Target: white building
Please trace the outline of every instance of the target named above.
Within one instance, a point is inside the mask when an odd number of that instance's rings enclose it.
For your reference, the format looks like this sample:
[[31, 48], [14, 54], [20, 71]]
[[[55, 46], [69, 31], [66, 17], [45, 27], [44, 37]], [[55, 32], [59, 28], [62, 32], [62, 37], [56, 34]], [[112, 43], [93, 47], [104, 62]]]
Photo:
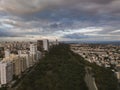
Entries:
[[0, 63], [0, 81], [1, 85], [9, 84], [12, 80], [13, 79], [13, 75], [17, 76], [21, 76], [22, 75], [22, 71], [23, 73], [27, 68], [32, 67], [35, 63], [39, 62], [40, 58], [41, 60], [42, 54], [40, 51], [37, 51], [37, 46], [34, 44], [30, 44], [30, 51], [26, 50], [20, 50], [18, 51], [18, 55], [12, 54], [9, 53], [11, 52], [7, 49], [6, 51], [5, 49], [5, 58], [3, 58], [3, 59]]
[[26, 67], [29, 68], [30, 66], [30, 56], [28, 52], [23, 50], [19, 50], [18, 53], [19, 57], [21, 58], [25, 58], [26, 63]]
[[49, 51], [49, 40], [45, 39], [44, 41], [43, 39], [43, 47], [44, 51]]
[[1, 85], [3, 85], [7, 84], [11, 82], [13, 78], [13, 67], [12, 62], [8, 61], [4, 62], [6, 61], [1, 61], [0, 64], [0, 77]]
[[36, 54], [37, 50], [37, 46], [33, 44], [30, 44], [30, 54]]
[[8, 49], [6, 50], [5, 51], [5, 58], [9, 58], [10, 56], [10, 50]]
[[17, 76], [21, 75], [21, 59], [18, 55], [12, 54], [10, 54], [9, 58], [3, 58], [3, 60], [1, 61], [8, 62], [12, 62], [13, 66], [13, 74]]
[[30, 44], [30, 63], [31, 65], [29, 66], [33, 66], [36, 62], [36, 56], [37, 50], [37, 46], [33, 44]]

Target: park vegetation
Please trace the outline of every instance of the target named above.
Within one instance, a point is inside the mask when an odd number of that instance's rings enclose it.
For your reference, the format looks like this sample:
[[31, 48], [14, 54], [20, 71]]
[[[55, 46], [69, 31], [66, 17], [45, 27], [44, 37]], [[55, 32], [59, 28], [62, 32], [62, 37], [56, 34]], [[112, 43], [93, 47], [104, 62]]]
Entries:
[[69, 45], [61, 44], [60, 45], [52, 47], [48, 53], [46, 53], [46, 55], [39, 63], [32, 72], [31, 72], [25, 77], [21, 83], [21, 84], [17, 90], [88, 90], [88, 88], [84, 80], [85, 74], [85, 67], [87, 66], [92, 67], [92, 72], [94, 73], [93, 77], [95, 77], [96, 85], [97, 83], [98, 90], [117, 90], [117, 80], [112, 71], [108, 69], [106, 69], [102, 67], [97, 66], [96, 64], [92, 64], [84, 60], [84, 58], [83, 58], [77, 54], [74, 53], [70, 50]]
[[21, 85], [18, 89], [19, 90], [88, 90], [88, 89], [85, 83], [84, 78], [85, 74], [85, 70], [84, 68], [85, 66], [82, 62], [81, 64], [81, 59], [83, 59], [84, 58], [79, 58], [79, 59], [75, 57], [73, 52], [71, 52], [68, 46], [69, 45], [58, 45], [60, 46], [55, 46], [49, 50], [51, 51], [47, 53], [45, 57], [40, 62], [36, 67], [35, 70], [28, 75], [27, 76], [23, 81]]

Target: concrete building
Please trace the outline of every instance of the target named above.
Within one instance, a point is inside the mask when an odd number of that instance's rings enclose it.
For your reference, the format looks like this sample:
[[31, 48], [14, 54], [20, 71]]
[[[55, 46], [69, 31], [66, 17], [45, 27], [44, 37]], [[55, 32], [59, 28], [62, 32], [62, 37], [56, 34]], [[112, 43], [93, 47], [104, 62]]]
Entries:
[[43, 51], [44, 50], [43, 47], [43, 40], [38, 40], [37, 43], [37, 47], [38, 51]]
[[9, 61], [13, 63], [13, 74], [16, 76], [20, 76], [21, 74], [21, 59], [18, 55], [12, 54], [10, 54], [10, 56], [5, 58], [4, 57], [2, 61], [7, 62]]
[[33, 64], [36, 63], [36, 59], [37, 61], [36, 56], [37, 50], [37, 46], [33, 44], [30, 44], [30, 56], [31, 64], [33, 61]]
[[45, 39], [43, 40], [38, 40], [37, 43], [37, 47], [38, 51], [49, 51], [49, 40]]
[[13, 59], [12, 57], [13, 67], [13, 71], [15, 76], [20, 76], [22, 71], [21, 68], [21, 58], [20, 57], [16, 55], [16, 57], [15, 55]]
[[44, 51], [49, 51], [49, 40], [45, 39], [44, 41], [43, 39], [43, 47]]
[[4, 56], [4, 48], [0, 43], [0, 58], [3, 58]]
[[5, 51], [5, 58], [11, 57], [10, 56], [10, 50], [8, 49], [6, 50]]
[[36, 54], [37, 50], [37, 46], [34, 44], [30, 44], [30, 54]]
[[[5, 55], [5, 56], [0, 63], [0, 83], [3, 85], [7, 84], [12, 81], [13, 77], [13, 75], [20, 77], [21, 77], [21, 74], [22, 76], [24, 72], [35, 64], [39, 62], [39, 61], [42, 57], [42, 53], [39, 51], [37, 51], [37, 45], [35, 44], [30, 44], [28, 49], [22, 50], [16, 50], [19, 52], [15, 54], [10, 54], [10, 51], [12, 50], [7, 49], [4, 51]], [[15, 45], [13, 45], [17, 47], [15, 43]], [[47, 51], [47, 47], [45, 47], [46, 49]], [[43, 43], [46, 44], [46, 42]], [[30, 51], [29, 49], [30, 47]]]
[[20, 57], [21, 65], [21, 72], [25, 72], [25, 71], [27, 68], [26, 62], [26, 58], [24, 57]]
[[13, 66], [12, 62], [8, 61], [4, 62], [6, 61], [1, 61], [0, 64], [0, 75], [1, 85], [3, 85], [7, 84], [11, 82], [13, 78]]
[[0, 51], [4, 51], [4, 46], [0, 44]]
[[28, 51], [23, 50], [19, 50], [18, 53], [18, 54], [20, 58], [24, 58], [26, 62], [25, 61], [26, 65], [26, 68], [29, 68], [30, 66], [30, 56]]

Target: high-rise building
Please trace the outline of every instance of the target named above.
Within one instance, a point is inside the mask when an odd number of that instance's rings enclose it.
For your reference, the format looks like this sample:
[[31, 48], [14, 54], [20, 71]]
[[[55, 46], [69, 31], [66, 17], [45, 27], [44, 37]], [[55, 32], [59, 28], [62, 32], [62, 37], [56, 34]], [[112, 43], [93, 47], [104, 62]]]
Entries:
[[13, 67], [12, 62], [8, 61], [4, 62], [6, 61], [1, 61], [0, 64], [0, 76], [1, 84], [3, 85], [7, 84], [11, 82], [13, 78]]
[[30, 44], [30, 59], [32, 64], [32, 62], [35, 63], [36, 61], [36, 56], [37, 50], [37, 46], [33, 44]]
[[45, 39], [43, 40], [38, 40], [37, 43], [37, 49], [40, 51], [49, 51], [49, 40]]
[[43, 39], [43, 47], [44, 51], [49, 51], [49, 40], [45, 39], [44, 41]]
[[15, 55], [12, 59], [13, 65], [13, 71], [15, 76], [20, 76], [22, 71], [21, 68], [21, 58], [19, 56]]
[[37, 47], [38, 51], [43, 51], [43, 40], [38, 40], [37, 43]]
[[3, 58], [4, 56], [4, 48], [0, 43], [0, 58]]
[[18, 54], [20, 58], [24, 58], [26, 62], [25, 61], [26, 65], [26, 68], [29, 68], [30, 66], [30, 56], [28, 52], [29, 51], [20, 50], [19, 49]]
[[13, 68], [13, 74], [16, 76], [20, 76], [22, 71], [21, 70], [21, 59], [18, 55], [12, 54], [10, 54], [9, 58], [7, 57], [2, 59], [4, 60], [1, 61], [8, 62], [8, 61], [12, 62], [13, 66], [12, 64]]
[[21, 61], [21, 72], [24, 72], [27, 68], [26, 62], [26, 58], [24, 57], [20, 57]]
[[10, 56], [10, 50], [8, 49], [6, 50], [5, 51], [5, 58], [11, 57]]
[[37, 46], [33, 44], [30, 44], [30, 54], [36, 54], [37, 50]]
[[0, 51], [3, 51], [4, 49], [3, 45], [0, 44]]

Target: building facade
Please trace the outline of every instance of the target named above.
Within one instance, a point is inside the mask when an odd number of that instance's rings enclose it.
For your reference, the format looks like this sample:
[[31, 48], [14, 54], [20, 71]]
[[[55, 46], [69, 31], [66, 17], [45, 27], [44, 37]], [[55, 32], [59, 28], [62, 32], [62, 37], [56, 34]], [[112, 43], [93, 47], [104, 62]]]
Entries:
[[1, 62], [0, 63], [0, 77], [1, 85], [3, 85], [7, 84], [11, 82], [13, 78], [13, 66], [12, 62], [8, 61], [7, 62], [3, 61]]

